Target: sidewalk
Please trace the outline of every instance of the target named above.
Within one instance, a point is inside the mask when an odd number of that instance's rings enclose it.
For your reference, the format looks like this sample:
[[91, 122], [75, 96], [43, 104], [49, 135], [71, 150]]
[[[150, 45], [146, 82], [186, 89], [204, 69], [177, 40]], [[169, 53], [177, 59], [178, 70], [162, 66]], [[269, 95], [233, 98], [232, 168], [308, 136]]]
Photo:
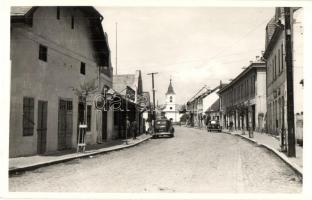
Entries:
[[143, 134], [138, 136], [136, 140], [128, 139], [128, 144], [129, 145], [125, 144], [125, 140], [114, 140], [110, 142], [105, 143], [86, 146], [86, 150], [83, 154], [82, 152], [76, 153], [76, 149], [61, 151], [56, 152], [44, 155], [38, 155], [23, 157], [9, 158], [9, 174], [16, 173], [22, 171], [35, 169], [41, 167], [59, 163], [69, 161], [74, 159], [87, 157], [99, 154], [127, 148], [137, 145], [151, 138], [151, 135]]
[[254, 132], [254, 137], [249, 139], [248, 132], [247, 130], [243, 136], [241, 130], [235, 130], [231, 132], [227, 129], [224, 129], [223, 132], [239, 136], [250, 141], [259, 145], [263, 146], [274, 153], [278, 156], [287, 164], [292, 168], [302, 177], [303, 167], [303, 153], [302, 149], [303, 148], [298, 145], [296, 145], [296, 157], [289, 157], [284, 153], [280, 151], [280, 141], [276, 138], [268, 134], [264, 133]]

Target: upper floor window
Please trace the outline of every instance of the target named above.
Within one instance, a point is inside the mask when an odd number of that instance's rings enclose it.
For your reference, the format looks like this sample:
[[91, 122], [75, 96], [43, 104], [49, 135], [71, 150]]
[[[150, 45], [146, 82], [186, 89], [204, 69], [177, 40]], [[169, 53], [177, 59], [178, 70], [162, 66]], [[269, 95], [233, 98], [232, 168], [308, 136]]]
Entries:
[[283, 44], [281, 44], [281, 71], [283, 71], [283, 61], [284, 63], [283, 56]]
[[172, 96], [170, 96], [170, 102], [172, 102]]
[[57, 20], [61, 19], [60, 18], [60, 7], [57, 7]]
[[47, 62], [47, 51], [48, 51], [46, 46], [40, 44], [39, 47], [39, 59], [43, 61]]
[[280, 48], [278, 51], [278, 65], [279, 73], [281, 73], [281, 68], [280, 55]]
[[80, 70], [80, 74], [81, 74], [85, 75], [86, 74], [85, 69], [85, 63], [83, 62], [81, 62]]
[[170, 110], [172, 110], [172, 107], [170, 107]]
[[71, 16], [71, 29], [74, 29], [74, 16]]

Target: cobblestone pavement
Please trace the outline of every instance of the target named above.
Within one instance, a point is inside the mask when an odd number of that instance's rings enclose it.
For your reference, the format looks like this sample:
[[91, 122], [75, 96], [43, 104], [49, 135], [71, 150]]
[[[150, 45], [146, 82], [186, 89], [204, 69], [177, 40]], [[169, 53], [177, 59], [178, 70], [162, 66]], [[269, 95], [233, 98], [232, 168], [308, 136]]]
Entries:
[[81, 159], [42, 168], [9, 178], [9, 191], [54, 192], [212, 192], [216, 193], [241, 192], [265, 192], [284, 193], [301, 192], [302, 185], [300, 180], [292, 170], [277, 157], [265, 149], [254, 145], [237, 137], [221, 133], [210, 133], [192, 128], [176, 127], [176, 133], [174, 138], [165, 138], [155, 139], [132, 148], [101, 155], [86, 159]]

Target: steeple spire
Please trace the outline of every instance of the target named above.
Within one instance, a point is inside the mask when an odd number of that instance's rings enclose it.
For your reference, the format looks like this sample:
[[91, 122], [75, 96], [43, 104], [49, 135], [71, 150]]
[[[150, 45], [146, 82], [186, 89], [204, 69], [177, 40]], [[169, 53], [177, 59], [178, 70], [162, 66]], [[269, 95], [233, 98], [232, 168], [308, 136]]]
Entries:
[[166, 95], [171, 94], [175, 94], [175, 93], [173, 89], [171, 75], [170, 77], [170, 81], [168, 89]]

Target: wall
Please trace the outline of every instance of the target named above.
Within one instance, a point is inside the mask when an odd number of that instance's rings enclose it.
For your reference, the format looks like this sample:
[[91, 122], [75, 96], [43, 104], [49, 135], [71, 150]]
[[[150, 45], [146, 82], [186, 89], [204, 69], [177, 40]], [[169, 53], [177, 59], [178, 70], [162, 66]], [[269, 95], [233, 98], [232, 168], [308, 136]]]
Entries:
[[[256, 83], [255, 81], [256, 87], [255, 97], [256, 105], [256, 127], [258, 131], [263, 131], [265, 127], [265, 115], [267, 111], [266, 104], [266, 70], [258, 70], [257, 72]], [[259, 115], [261, 112], [263, 115], [264, 116]]]

